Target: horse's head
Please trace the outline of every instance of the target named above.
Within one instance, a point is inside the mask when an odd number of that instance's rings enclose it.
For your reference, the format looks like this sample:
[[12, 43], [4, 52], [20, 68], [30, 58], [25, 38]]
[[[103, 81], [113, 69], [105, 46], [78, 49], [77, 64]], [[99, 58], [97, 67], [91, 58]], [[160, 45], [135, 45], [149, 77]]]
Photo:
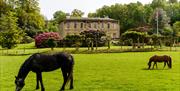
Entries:
[[23, 79], [21, 78], [19, 78], [15, 76], [15, 78], [16, 90], [14, 91], [19, 91], [23, 88], [25, 84]]
[[151, 61], [149, 61], [148, 64], [149, 67], [147, 68], [150, 69], [151, 65]]

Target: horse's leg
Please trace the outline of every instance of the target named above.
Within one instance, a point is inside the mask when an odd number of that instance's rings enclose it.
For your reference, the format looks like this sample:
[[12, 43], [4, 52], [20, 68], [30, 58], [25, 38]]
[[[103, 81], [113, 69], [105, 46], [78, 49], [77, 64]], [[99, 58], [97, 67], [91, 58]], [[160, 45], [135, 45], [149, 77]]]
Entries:
[[66, 83], [68, 78], [67, 75], [67, 71], [63, 68], [61, 68], [63, 76], [64, 81], [62, 86], [60, 90], [61, 91], [63, 91], [65, 88]]
[[164, 65], [163, 69], [164, 68], [165, 68], [167, 62], [165, 60]]
[[154, 70], [154, 67], [156, 63], [157, 62], [154, 62], [153, 67]]
[[158, 67], [157, 66], [157, 62], [155, 63], [156, 65], [156, 70]]
[[70, 89], [73, 89], [73, 73], [71, 73], [70, 81], [71, 79], [70, 85]]
[[45, 91], [42, 79], [42, 73], [40, 73], [42, 72], [38, 73], [38, 76], [40, 81], [41, 87], [41, 91]]
[[39, 77], [37, 72], [36, 74], [36, 80], [37, 84], [36, 85], [36, 89], [39, 89]]

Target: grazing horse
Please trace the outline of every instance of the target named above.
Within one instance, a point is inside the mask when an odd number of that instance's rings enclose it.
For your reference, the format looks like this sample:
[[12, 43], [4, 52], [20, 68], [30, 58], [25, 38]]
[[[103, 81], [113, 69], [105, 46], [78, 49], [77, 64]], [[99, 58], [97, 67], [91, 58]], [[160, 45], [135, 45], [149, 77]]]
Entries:
[[55, 70], [59, 68], [61, 68], [61, 69], [63, 76], [64, 81], [62, 86], [60, 90], [61, 91], [63, 91], [65, 88], [66, 83], [70, 80], [70, 89], [73, 89], [73, 70], [74, 60], [72, 55], [65, 53], [59, 53], [51, 55], [47, 55], [38, 53], [36, 53], [32, 55], [21, 65], [19, 72], [17, 76], [15, 76], [16, 91], [19, 91], [24, 87], [25, 83], [24, 81], [29, 72], [31, 71], [36, 73], [36, 83], [37, 81], [36, 89], [39, 89], [39, 81], [41, 86], [41, 91], [45, 91], [45, 90], [42, 79], [42, 72], [47, 72]]
[[171, 57], [166, 55], [160, 56], [155, 55], [153, 56], [149, 59], [148, 65], [149, 65], [148, 69], [150, 69], [152, 61], [153, 63], [154, 61], [153, 68], [154, 69], [155, 64], [157, 69], [157, 62], [164, 62], [164, 68], [166, 65], [167, 64], [169, 68], [172, 68], [172, 62]]

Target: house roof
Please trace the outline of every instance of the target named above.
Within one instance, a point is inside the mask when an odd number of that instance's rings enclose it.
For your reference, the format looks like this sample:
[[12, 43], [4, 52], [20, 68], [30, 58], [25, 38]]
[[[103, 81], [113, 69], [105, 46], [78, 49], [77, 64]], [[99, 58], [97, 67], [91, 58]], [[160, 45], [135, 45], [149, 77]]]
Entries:
[[109, 18], [98, 18], [100, 17], [96, 18], [92, 18], [80, 17], [69, 17], [71, 18], [66, 18], [65, 21], [105, 21], [114, 22], [118, 22], [118, 20], [116, 20]]

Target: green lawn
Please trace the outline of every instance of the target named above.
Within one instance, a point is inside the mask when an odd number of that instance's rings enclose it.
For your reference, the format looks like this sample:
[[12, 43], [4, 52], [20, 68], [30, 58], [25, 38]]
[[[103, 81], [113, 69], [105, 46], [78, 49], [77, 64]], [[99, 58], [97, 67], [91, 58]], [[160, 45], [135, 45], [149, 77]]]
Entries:
[[[129, 53], [120, 53], [98, 54], [73, 54], [75, 58], [74, 79], [74, 85], [75, 89], [71, 91], [180, 91], [180, 52], [131, 52]], [[15, 88], [14, 79], [18, 72], [20, 66], [29, 55], [24, 56], [0, 56], [0, 91], [13, 91]], [[58, 91], [63, 83], [62, 76], [60, 69], [55, 71], [46, 73], [43, 73], [43, 79], [46, 91]], [[158, 64], [159, 70], [146, 70], [147, 66], [148, 59], [155, 54], [161, 55], [166, 54], [171, 56], [173, 60], [173, 68], [169, 69], [165, 68], [163, 71], [163, 64], [161, 63]], [[22, 91], [34, 91], [36, 84], [35, 73], [30, 72], [25, 81], [26, 84]], [[69, 85], [65, 88], [69, 90]], [[41, 90], [36, 90], [39, 91]]]

